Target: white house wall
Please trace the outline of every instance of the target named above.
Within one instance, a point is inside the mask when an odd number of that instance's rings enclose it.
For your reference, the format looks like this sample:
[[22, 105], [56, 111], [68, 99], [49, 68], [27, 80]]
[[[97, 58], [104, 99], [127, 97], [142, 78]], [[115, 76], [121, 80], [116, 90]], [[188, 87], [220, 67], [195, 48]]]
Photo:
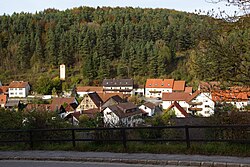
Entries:
[[147, 113], [148, 113], [148, 116], [153, 116], [154, 112], [154, 109], [148, 108], [147, 106], [143, 105], [142, 105], [138, 108], [141, 109]]
[[[202, 102], [202, 104], [200, 105], [196, 105], [197, 108], [201, 108], [203, 110], [201, 111], [197, 111], [197, 115], [201, 115], [205, 117], [208, 117], [214, 114], [214, 110], [215, 104], [212, 100], [212, 98], [210, 94], [211, 93], [202, 93], [200, 94], [194, 99], [191, 101], [197, 103]], [[192, 105], [189, 106], [192, 107]]]
[[111, 111], [108, 107], [103, 111], [104, 119], [103, 117], [104, 124], [112, 126], [114, 126], [118, 124], [120, 120], [118, 116], [115, 114], [114, 114], [112, 110]]
[[[159, 97], [162, 98], [162, 93], [171, 93], [172, 92], [172, 88], [145, 88], [145, 97], [150, 97], [155, 98]], [[150, 91], [158, 91], [161, 93], [150, 93]]]
[[[162, 104], [162, 108], [165, 110], [170, 107], [170, 105], [174, 103], [174, 101], [163, 101]], [[187, 102], [183, 101], [177, 101], [175, 102], [179, 103], [180, 106], [184, 108], [188, 108], [189, 106], [189, 104]]]
[[25, 87], [27, 88], [9, 88], [9, 97], [26, 97], [28, 94], [29, 90], [29, 86]]

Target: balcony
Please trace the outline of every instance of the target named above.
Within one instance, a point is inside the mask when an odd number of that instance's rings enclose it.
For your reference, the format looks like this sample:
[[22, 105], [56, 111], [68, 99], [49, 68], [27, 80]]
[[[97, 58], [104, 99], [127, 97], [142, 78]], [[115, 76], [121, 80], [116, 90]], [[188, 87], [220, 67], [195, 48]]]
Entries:
[[192, 108], [188, 108], [189, 111], [202, 111], [202, 108], [190, 107]]
[[191, 105], [202, 105], [204, 103], [200, 102], [191, 102], [187, 104]]

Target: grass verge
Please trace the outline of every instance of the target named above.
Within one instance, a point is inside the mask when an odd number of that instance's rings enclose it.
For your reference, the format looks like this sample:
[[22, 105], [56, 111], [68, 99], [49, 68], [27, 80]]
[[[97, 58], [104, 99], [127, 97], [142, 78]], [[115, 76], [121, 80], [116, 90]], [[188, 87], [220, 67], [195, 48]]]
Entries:
[[[246, 144], [224, 143], [193, 143], [189, 149], [187, 149], [185, 144], [181, 143], [162, 143], [160, 144], [150, 143], [128, 142], [126, 150], [121, 143], [105, 144], [107, 143], [94, 143], [88, 142], [90, 143], [76, 143], [76, 147], [72, 147], [72, 143], [44, 144], [39, 144], [34, 145], [33, 150], [48, 150], [53, 151], [57, 150], [68, 151], [83, 151], [106, 152], [116, 152], [123, 153], [121, 152], [134, 153], [145, 153], [168, 154], [190, 154], [211, 155], [235, 156], [250, 157], [250, 144]], [[27, 144], [19, 144], [11, 146], [10, 145], [0, 146], [0, 150], [31, 150]]]

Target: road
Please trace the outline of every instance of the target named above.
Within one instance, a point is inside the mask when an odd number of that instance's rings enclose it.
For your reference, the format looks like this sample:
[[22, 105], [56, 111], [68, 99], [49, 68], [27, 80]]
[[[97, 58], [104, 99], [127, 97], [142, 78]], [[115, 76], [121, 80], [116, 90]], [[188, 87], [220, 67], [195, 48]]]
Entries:
[[[22, 160], [1, 160], [0, 163], [0, 167], [24, 167], [22, 166], [29, 167], [162, 167], [164, 166], [156, 165], [152, 165], [134, 164], [114, 163], [104, 163], [86, 162], [82, 162], [64, 161], [40, 161]], [[168, 165], [166, 166], [163, 167], [176, 167], [178, 166]], [[181, 166], [184, 167], [186, 166]], [[178, 167], [180, 167], [179, 165]]]

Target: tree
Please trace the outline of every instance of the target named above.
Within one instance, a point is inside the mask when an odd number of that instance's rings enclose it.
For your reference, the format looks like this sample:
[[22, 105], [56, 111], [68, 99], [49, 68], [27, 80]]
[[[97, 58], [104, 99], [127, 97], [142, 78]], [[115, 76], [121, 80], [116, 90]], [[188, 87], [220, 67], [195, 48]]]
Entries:
[[41, 94], [46, 94], [44, 95], [48, 94], [47, 95], [52, 93], [52, 90], [54, 86], [52, 81], [51, 80], [48, 76], [41, 76], [38, 78], [35, 88], [36, 86], [36, 91]]
[[18, 64], [20, 68], [20, 69], [24, 70], [25, 69], [29, 69], [30, 65], [30, 53], [29, 48], [28, 37], [27, 35], [23, 37], [22, 38], [19, 43], [18, 49], [17, 50], [17, 54]]

